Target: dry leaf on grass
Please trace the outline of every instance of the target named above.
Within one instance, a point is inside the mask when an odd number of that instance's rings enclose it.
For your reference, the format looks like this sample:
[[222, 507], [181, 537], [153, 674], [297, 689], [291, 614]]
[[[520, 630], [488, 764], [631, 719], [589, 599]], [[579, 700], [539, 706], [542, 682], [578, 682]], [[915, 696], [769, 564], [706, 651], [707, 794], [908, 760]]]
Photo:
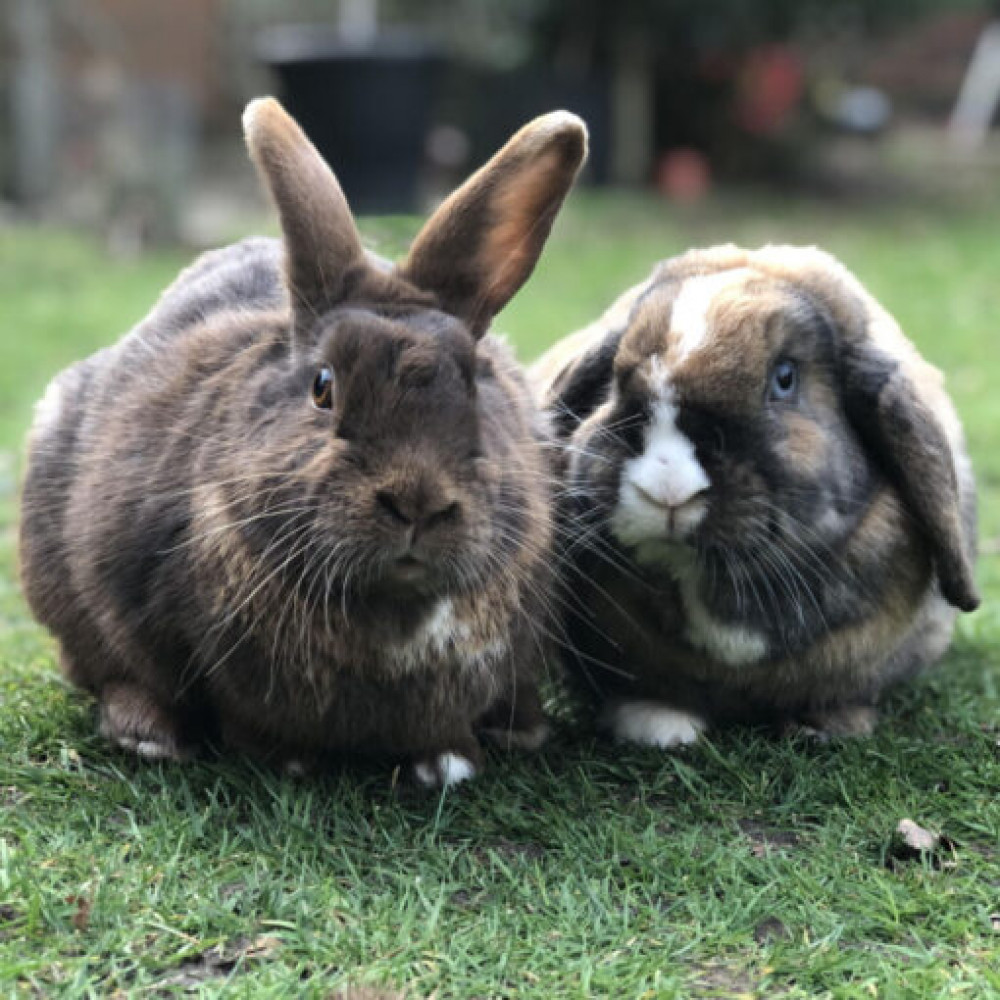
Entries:
[[84, 932], [89, 927], [91, 911], [91, 902], [87, 897], [71, 895], [66, 898], [67, 904], [75, 904], [75, 909], [71, 921], [73, 926], [77, 931]]
[[898, 825], [896, 831], [905, 846], [916, 852], [932, 852], [937, 848], [940, 842], [940, 837], [909, 819], [902, 819]]
[[910, 819], [904, 818], [897, 826], [891, 842], [887, 862], [890, 867], [902, 862], [922, 860], [930, 860], [936, 867], [946, 863], [942, 861], [941, 855], [946, 851], [951, 851], [954, 847], [954, 842], [949, 838], [926, 829]]

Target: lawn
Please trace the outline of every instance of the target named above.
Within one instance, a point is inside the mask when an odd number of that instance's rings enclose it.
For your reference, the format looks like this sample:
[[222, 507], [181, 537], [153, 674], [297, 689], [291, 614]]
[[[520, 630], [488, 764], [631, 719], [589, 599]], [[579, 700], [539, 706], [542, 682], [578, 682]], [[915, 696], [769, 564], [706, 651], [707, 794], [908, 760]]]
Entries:
[[[492, 756], [483, 779], [440, 796], [394, 786], [386, 772], [346, 771], [315, 780], [281, 778], [237, 760], [177, 766], [142, 763], [109, 750], [95, 735], [90, 705], [58, 677], [51, 643], [27, 617], [15, 583], [14, 520], [19, 454], [32, 403], [56, 369], [115, 337], [141, 316], [184, 259], [168, 254], [127, 263], [108, 259], [95, 245], [69, 235], [18, 228], [0, 231], [0, 994], [15, 996], [332, 996], [360, 985], [409, 997], [983, 997], [1000, 996], [1000, 356], [1000, 211], [959, 212], [728, 200], [680, 217], [657, 202], [579, 196], [563, 218], [532, 282], [498, 321], [526, 358], [595, 314], [658, 259], [692, 245], [730, 240], [755, 245], [770, 239], [820, 243], [840, 256], [896, 315], [927, 356], [944, 368], [966, 424], [981, 483], [983, 609], [962, 621], [953, 650], [937, 672], [889, 697], [882, 726], [870, 741], [821, 745], [742, 730], [719, 734], [680, 754], [615, 747], [563, 721], [551, 746], [537, 758]], [[910, 858], [898, 849], [892, 832], [904, 816], [945, 836], [936, 852]], [[367, 226], [377, 246], [392, 254], [404, 244], [411, 222]]]

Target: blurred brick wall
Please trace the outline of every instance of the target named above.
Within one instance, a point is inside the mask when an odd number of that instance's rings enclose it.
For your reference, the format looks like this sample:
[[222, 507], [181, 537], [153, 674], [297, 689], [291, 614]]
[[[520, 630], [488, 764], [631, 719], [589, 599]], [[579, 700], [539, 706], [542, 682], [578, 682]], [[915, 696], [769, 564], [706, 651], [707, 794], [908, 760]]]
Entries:
[[111, 27], [111, 34], [115, 40], [113, 58], [129, 76], [152, 81], [179, 84], [187, 91], [204, 117], [209, 120], [217, 119], [225, 100], [226, 84], [220, 50], [223, 27], [224, 0], [91, 0], [95, 8]]

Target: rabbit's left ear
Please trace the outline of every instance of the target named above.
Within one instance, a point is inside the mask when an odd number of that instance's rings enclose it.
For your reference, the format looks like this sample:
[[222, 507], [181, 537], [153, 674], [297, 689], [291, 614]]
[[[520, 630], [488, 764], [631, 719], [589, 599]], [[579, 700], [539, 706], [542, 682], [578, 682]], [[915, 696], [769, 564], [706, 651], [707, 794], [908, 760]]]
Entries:
[[862, 440], [898, 488], [908, 508], [924, 530], [931, 551], [942, 595], [954, 606], [964, 611], [973, 611], [980, 603], [973, 576], [970, 541], [966, 536], [953, 451], [940, 420], [914, 380], [906, 372], [903, 365], [867, 338], [843, 344], [842, 369], [845, 401], [848, 415]]
[[301, 340], [317, 316], [344, 299], [359, 286], [370, 271], [352, 214], [336, 177], [297, 124], [274, 98], [260, 98], [249, 103], [242, 119], [248, 151], [277, 208], [283, 236], [286, 277], [295, 318], [296, 337]]
[[425, 224], [399, 269], [400, 275], [420, 288], [435, 294], [442, 309], [463, 319], [476, 337], [483, 335], [493, 317], [519, 289], [534, 269], [557, 213], [585, 157], [588, 137], [582, 120], [567, 112], [553, 112], [527, 124], [483, 167], [450, 196]]

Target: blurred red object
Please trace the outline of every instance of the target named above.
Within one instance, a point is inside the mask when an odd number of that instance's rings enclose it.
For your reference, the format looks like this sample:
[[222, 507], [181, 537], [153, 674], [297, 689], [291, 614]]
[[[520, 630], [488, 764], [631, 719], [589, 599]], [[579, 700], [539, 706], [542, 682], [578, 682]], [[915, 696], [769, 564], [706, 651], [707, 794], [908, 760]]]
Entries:
[[706, 196], [711, 186], [711, 168], [705, 155], [698, 151], [690, 148], [674, 148], [663, 153], [659, 159], [656, 172], [656, 185], [659, 192], [673, 201], [688, 204], [698, 202]]
[[739, 77], [734, 111], [737, 124], [746, 131], [758, 135], [773, 135], [779, 133], [790, 123], [803, 97], [805, 76], [801, 58], [789, 48], [779, 45], [757, 47], [749, 53]]

